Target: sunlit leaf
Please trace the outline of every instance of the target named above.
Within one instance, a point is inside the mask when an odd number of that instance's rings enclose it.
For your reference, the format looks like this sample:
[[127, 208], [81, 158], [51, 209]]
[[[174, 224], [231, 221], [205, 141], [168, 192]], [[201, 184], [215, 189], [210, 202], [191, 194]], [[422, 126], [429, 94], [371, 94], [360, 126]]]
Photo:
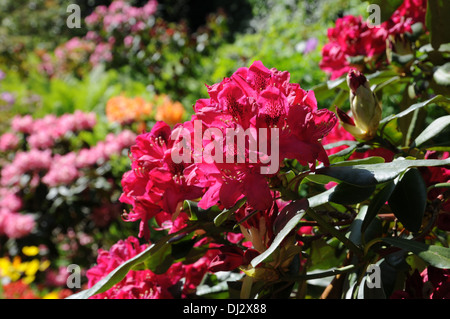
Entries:
[[402, 238], [383, 238], [383, 241], [391, 245], [405, 250], [413, 253], [422, 259], [430, 265], [437, 268], [446, 269], [450, 268], [450, 248], [434, 245], [430, 245], [420, 242], [406, 239]]
[[293, 201], [283, 208], [274, 224], [276, 235], [272, 243], [267, 250], [262, 253], [256, 257], [251, 261], [251, 265], [255, 267], [272, 254], [279, 246], [285, 238], [297, 225], [305, 214], [305, 211], [308, 207], [308, 202], [303, 200]]
[[438, 146], [450, 146], [450, 115], [446, 115], [436, 119], [416, 137], [415, 141], [412, 143], [411, 147], [415, 147]]
[[450, 162], [450, 158], [443, 160], [421, 160], [399, 159], [386, 163], [370, 164], [349, 166], [325, 167], [317, 169], [316, 173], [330, 176], [344, 182], [358, 186], [371, 186], [389, 181], [394, 179], [401, 173], [407, 169], [413, 167], [439, 166], [448, 165]]

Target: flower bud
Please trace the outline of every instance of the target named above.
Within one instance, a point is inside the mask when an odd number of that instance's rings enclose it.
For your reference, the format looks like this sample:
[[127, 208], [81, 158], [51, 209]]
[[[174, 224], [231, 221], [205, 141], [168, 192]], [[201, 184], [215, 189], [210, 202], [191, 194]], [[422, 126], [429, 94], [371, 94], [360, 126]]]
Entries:
[[381, 118], [382, 112], [381, 105], [374, 93], [370, 88], [369, 82], [363, 74], [355, 70], [350, 70], [347, 76], [347, 83], [350, 89], [350, 106], [353, 117], [352, 119], [345, 113], [338, 109], [337, 114], [343, 127], [356, 138], [366, 140], [372, 139], [376, 134]]

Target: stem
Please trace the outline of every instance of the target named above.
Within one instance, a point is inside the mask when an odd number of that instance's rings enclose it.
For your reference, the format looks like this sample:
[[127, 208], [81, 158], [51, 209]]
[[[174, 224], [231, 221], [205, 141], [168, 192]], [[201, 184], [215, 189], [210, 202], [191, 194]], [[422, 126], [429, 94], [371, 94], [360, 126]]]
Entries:
[[350, 272], [356, 269], [357, 267], [358, 266], [352, 264], [352, 265], [345, 266], [340, 268], [337, 268], [322, 272], [318, 273], [301, 275], [283, 277], [278, 280], [282, 281], [298, 281], [309, 280], [327, 277], [333, 276]]
[[312, 209], [308, 208], [306, 212], [310, 217], [317, 221], [320, 226], [327, 230], [327, 231], [338, 239], [354, 253], [357, 257], [361, 258], [365, 255], [363, 255], [363, 251], [350, 240], [342, 233], [330, 224]]
[[376, 135], [372, 140], [373, 142], [377, 142], [382, 146], [383, 146], [397, 154], [401, 153], [401, 151], [393, 144], [389, 141], [390, 140], [385, 139], [379, 135]]

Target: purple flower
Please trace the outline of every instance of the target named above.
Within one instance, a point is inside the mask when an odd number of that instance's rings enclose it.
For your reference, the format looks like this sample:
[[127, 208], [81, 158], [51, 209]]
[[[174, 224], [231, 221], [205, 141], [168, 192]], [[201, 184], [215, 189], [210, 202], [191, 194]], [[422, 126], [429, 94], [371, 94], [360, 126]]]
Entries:
[[309, 38], [306, 42], [303, 53], [305, 53], [305, 54], [315, 50], [318, 44], [318, 39], [314, 38]]
[[2, 92], [0, 96], [1, 99], [9, 105], [10, 105], [14, 104], [15, 100], [15, 96], [12, 93], [8, 92]]

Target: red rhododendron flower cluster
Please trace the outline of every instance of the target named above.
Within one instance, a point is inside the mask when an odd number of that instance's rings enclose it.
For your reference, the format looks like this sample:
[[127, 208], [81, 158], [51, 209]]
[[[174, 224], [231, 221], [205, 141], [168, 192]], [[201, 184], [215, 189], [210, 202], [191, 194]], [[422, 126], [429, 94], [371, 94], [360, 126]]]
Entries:
[[[440, 210], [436, 222], [436, 226], [440, 229], [447, 231], [450, 231], [450, 198], [448, 188], [433, 188], [428, 193], [428, 199], [431, 201], [436, 201], [440, 203]], [[432, 167], [422, 168], [421, 171], [427, 187], [440, 183], [450, 183], [450, 167], [446, 166], [442, 166], [440, 167]], [[425, 155], [425, 159], [445, 159], [450, 157], [450, 153], [448, 152], [427, 151]]]
[[390, 299], [450, 299], [450, 269], [441, 269], [431, 266], [429, 266], [420, 273], [417, 269], [410, 275], [408, 275], [404, 289], [395, 291], [392, 295]]
[[[289, 72], [266, 68], [260, 61], [256, 61], [249, 68], [243, 67], [221, 82], [207, 87], [210, 98], [198, 100], [193, 107], [195, 112], [190, 121], [177, 125], [171, 130], [167, 124], [159, 121], [149, 133], [138, 136], [135, 145], [131, 147], [132, 169], [123, 176], [122, 182], [123, 190], [121, 201], [134, 207], [127, 217], [130, 221], [141, 220], [140, 236], [149, 237], [147, 221], [154, 217], [160, 223], [174, 216], [183, 201], [201, 198], [198, 206], [206, 210], [215, 205], [227, 208], [232, 207], [239, 200], [245, 197], [249, 207], [262, 211], [270, 209], [274, 201], [274, 195], [269, 186], [268, 179], [276, 175], [284, 158], [295, 159], [301, 164], [314, 170], [317, 160], [328, 165], [328, 158], [320, 140], [333, 128], [337, 121], [334, 113], [326, 109], [318, 109], [313, 91], [303, 90], [299, 84], [291, 83]], [[246, 135], [241, 145], [233, 139], [228, 139], [228, 132]], [[183, 161], [174, 161], [174, 154], [178, 155], [183, 144]], [[258, 150], [252, 147], [258, 142]]]
[[[328, 36], [329, 42], [322, 48], [322, 60], [319, 65], [321, 69], [331, 74], [331, 79], [335, 79], [345, 74], [352, 68], [358, 68], [363, 71], [362, 64], [368, 64], [377, 67], [385, 61], [381, 58], [386, 50], [386, 40], [391, 36], [397, 36], [411, 31], [411, 25], [419, 22], [424, 23], [425, 17], [427, 0], [405, 0], [402, 4], [392, 15], [389, 19], [378, 26], [374, 26], [370, 25], [360, 17], [348, 15], [336, 20], [336, 27], [328, 29]], [[360, 62], [360, 57], [364, 60]]]
[[[105, 292], [92, 296], [91, 299], [171, 299], [177, 297], [184, 297], [193, 292], [200, 283], [208, 268], [213, 250], [211, 250], [193, 264], [185, 265], [181, 262], [172, 264], [166, 273], [159, 275], [154, 273], [150, 270], [133, 270], [128, 272], [124, 279]], [[109, 251], [100, 249], [97, 260], [97, 265], [87, 271], [86, 275], [88, 279], [88, 287], [91, 287], [121, 264], [134, 257], [146, 249], [150, 245], [146, 244], [140, 244], [138, 239], [134, 237], [128, 237], [127, 239], [119, 241], [111, 247]], [[177, 293], [175, 288], [183, 278], [184, 282], [182, 288]]]

